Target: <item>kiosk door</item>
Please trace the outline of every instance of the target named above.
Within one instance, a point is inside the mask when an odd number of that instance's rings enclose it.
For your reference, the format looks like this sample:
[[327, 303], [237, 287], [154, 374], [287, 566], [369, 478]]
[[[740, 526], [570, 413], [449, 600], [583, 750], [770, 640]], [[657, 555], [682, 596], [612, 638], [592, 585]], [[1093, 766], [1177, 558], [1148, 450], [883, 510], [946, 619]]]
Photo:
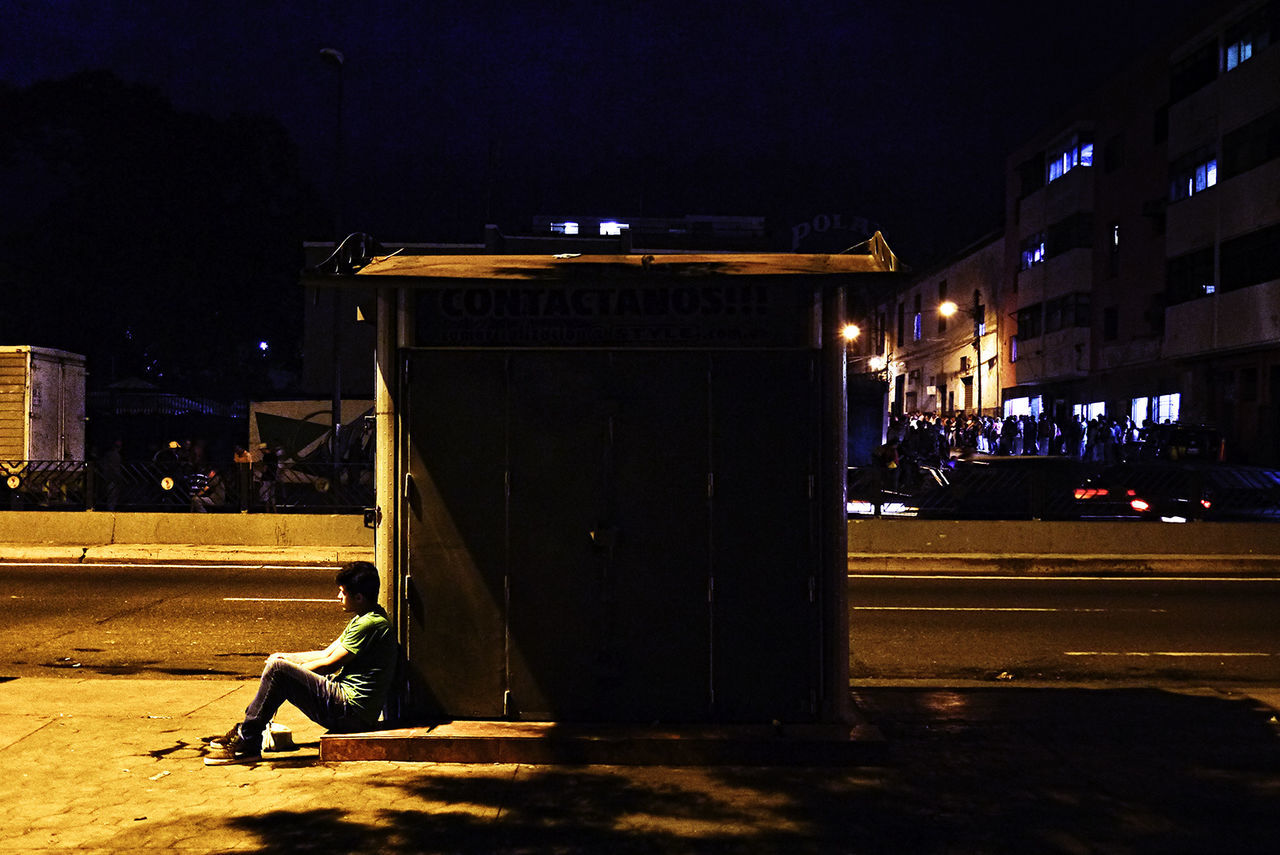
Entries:
[[433, 716], [612, 721], [795, 720], [811, 714], [818, 676], [818, 627], [813, 578], [817, 550], [815, 473], [819, 455], [815, 355], [809, 351], [729, 352], [702, 350], [456, 351], [411, 350], [408, 360], [409, 543], [408, 650], [418, 711]]

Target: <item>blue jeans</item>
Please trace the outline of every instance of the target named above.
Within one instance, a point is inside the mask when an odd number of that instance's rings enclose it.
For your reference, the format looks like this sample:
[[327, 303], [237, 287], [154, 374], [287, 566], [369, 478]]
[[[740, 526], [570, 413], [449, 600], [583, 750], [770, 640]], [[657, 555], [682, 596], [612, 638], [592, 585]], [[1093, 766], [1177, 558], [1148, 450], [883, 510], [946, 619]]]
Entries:
[[311, 720], [332, 731], [347, 732], [362, 730], [369, 727], [356, 708], [347, 703], [338, 684], [325, 676], [310, 671], [284, 659], [277, 659], [265, 666], [256, 695], [246, 709], [246, 716], [240, 727], [241, 735], [250, 745], [259, 746], [265, 728], [283, 703], [289, 701]]

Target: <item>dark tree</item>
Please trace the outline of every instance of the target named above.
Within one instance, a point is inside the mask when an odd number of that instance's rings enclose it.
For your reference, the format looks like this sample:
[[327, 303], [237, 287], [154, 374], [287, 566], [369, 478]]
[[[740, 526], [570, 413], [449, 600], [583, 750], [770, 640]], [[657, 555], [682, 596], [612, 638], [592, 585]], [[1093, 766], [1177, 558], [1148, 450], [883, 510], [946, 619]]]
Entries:
[[[300, 173], [295, 147], [280, 124], [271, 118], [235, 115], [224, 119], [178, 111], [154, 89], [125, 83], [108, 72], [89, 72], [20, 89], [0, 87], [0, 199], [0, 285], [7, 299], [0, 320], [0, 342], [53, 347], [87, 353], [93, 386], [135, 375], [170, 389], [228, 399], [270, 393], [280, 377], [297, 366], [302, 316], [299, 276], [303, 235], [323, 233], [330, 217]], [[257, 348], [263, 339], [272, 345], [266, 357]]]

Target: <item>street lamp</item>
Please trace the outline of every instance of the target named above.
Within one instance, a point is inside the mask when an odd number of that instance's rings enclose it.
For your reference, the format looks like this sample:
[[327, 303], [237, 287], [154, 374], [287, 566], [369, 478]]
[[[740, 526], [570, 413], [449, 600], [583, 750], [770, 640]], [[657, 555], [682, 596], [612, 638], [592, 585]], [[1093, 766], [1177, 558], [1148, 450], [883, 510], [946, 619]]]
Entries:
[[[339, 50], [332, 48], [322, 48], [319, 53], [322, 61], [336, 69], [337, 79], [333, 179], [335, 249], [340, 253], [342, 245], [343, 211], [344, 196], [342, 184], [344, 168], [343, 110], [345, 57]], [[341, 456], [340, 445], [342, 385], [342, 339], [341, 314], [342, 298], [340, 289], [334, 288], [332, 298], [331, 356], [332, 360], [333, 382], [331, 409], [331, 457], [334, 468], [335, 484], [339, 473], [338, 466]]]
[[974, 289], [971, 305], [963, 309], [952, 301], [946, 301], [939, 306], [939, 311], [945, 318], [962, 311], [973, 320], [973, 339], [972, 343], [975, 350], [975, 364], [977, 411], [978, 416], [982, 415], [983, 398], [982, 391], [982, 363], [981, 340], [985, 323], [985, 307], [982, 303], [980, 289]]

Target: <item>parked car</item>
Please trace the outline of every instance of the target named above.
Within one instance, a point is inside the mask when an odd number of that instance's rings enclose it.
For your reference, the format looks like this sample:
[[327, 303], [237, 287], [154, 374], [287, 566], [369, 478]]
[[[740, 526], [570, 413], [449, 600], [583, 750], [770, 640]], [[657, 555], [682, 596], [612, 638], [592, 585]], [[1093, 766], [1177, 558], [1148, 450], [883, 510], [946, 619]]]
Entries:
[[1194, 520], [1280, 520], [1280, 471], [1243, 465], [1160, 460], [1119, 464], [1083, 481], [1075, 491], [1075, 500], [1081, 518], [1152, 520], [1179, 522]]
[[1226, 454], [1225, 442], [1220, 432], [1211, 426], [1174, 424], [1154, 424], [1143, 428], [1139, 433], [1137, 458], [1143, 460], [1222, 462]]
[[895, 490], [889, 482], [888, 470], [870, 466], [849, 467], [847, 485], [847, 515], [852, 516], [875, 516], [914, 517], [919, 513], [919, 496], [948, 483], [942, 469], [935, 467], [920, 467], [918, 482], [912, 482], [908, 488], [900, 482]]
[[920, 499], [919, 516], [944, 519], [1073, 519], [1077, 511], [1073, 498], [1074, 490], [1088, 474], [1096, 470], [1096, 464], [1061, 456], [983, 456], [955, 460], [947, 474], [948, 483]]

